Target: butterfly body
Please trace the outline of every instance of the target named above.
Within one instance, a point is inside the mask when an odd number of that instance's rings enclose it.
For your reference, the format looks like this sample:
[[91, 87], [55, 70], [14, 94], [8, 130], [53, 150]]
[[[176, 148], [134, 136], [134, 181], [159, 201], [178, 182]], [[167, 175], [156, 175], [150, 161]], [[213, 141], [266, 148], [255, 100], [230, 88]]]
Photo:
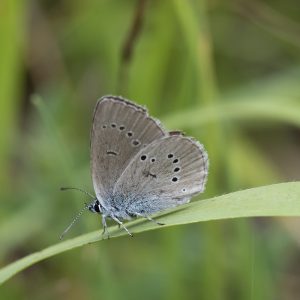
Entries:
[[129, 220], [136, 216], [135, 214], [130, 213], [124, 205], [124, 201], [125, 202], [123, 197], [114, 197], [105, 202], [109, 202], [112, 203], [105, 207], [101, 204], [99, 200], [97, 199], [90, 204], [88, 208], [91, 212], [98, 213], [105, 217], [106, 218], [112, 218], [110, 219], [116, 218], [120, 220], [121, 221], [125, 220]]

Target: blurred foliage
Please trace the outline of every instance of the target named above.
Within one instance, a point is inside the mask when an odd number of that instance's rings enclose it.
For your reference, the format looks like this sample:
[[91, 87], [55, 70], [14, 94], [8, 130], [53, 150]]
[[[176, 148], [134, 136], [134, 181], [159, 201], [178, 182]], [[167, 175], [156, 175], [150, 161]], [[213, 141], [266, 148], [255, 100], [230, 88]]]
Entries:
[[[148, 107], [151, 114], [164, 120], [170, 129], [182, 129], [202, 142], [208, 150], [211, 164], [207, 190], [202, 198], [259, 185], [299, 179], [300, 61], [299, 43], [300, 23], [299, 9], [295, 1], [230, 1], [178, 0], [162, 1], [130, 0], [42, 1], [1, 0], [0, 5], [0, 172], [1, 196], [0, 257], [2, 266], [23, 256], [57, 242], [58, 236], [86, 200], [76, 193], [59, 193], [59, 186], [77, 186], [92, 191], [89, 169], [89, 133], [93, 108], [97, 98], [105, 94], [120, 94]], [[264, 219], [211, 222], [164, 229], [139, 235], [132, 239], [125, 237], [83, 247], [50, 259], [32, 267], [6, 283], [1, 289], [1, 298], [6, 299], [203, 299], [299, 299], [300, 291], [299, 222], [295, 220]], [[69, 235], [74, 235], [100, 228], [100, 219], [87, 214]]]

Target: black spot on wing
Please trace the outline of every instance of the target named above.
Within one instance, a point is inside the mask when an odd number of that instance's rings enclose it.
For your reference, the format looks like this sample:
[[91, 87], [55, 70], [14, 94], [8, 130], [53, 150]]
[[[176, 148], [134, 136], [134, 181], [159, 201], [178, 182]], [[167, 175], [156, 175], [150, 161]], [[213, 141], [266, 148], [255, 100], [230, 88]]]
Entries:
[[106, 151], [107, 155], [111, 155], [116, 156], [118, 155], [118, 153], [114, 151]]

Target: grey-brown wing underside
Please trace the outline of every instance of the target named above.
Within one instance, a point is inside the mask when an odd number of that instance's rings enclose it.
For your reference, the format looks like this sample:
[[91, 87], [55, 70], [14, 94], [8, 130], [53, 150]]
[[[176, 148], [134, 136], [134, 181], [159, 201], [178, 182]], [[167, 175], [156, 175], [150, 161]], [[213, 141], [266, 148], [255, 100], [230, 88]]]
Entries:
[[158, 211], [188, 202], [192, 196], [204, 191], [208, 170], [208, 157], [202, 145], [190, 138], [179, 135], [175, 135], [166, 137], [156, 140], [140, 151], [127, 167], [118, 181], [114, 190], [114, 196], [123, 195], [122, 198], [126, 200], [126, 210], [130, 213], [151, 214]]
[[105, 96], [99, 100], [95, 108], [91, 133], [91, 165], [93, 184], [98, 199], [106, 199], [112, 192], [115, 184], [121, 174], [134, 156], [144, 147], [155, 140], [164, 137], [165, 133], [158, 122], [150, 117], [144, 108], [119, 97], [109, 96]]

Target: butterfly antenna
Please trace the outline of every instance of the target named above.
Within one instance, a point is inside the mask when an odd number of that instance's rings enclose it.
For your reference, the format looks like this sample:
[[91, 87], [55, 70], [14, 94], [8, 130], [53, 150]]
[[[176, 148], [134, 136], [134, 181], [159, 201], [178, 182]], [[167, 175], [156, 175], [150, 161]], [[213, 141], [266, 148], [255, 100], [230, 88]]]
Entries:
[[60, 189], [61, 191], [72, 190], [77, 190], [85, 194], [94, 199], [97, 198], [88, 192], [79, 188], [71, 187], [61, 187]]
[[70, 224], [63, 232], [60, 236], [60, 240], [62, 240], [65, 235], [70, 229], [77, 221], [79, 218], [83, 213], [83, 212], [89, 208], [89, 205], [85, 204], [85, 206], [77, 215]]

